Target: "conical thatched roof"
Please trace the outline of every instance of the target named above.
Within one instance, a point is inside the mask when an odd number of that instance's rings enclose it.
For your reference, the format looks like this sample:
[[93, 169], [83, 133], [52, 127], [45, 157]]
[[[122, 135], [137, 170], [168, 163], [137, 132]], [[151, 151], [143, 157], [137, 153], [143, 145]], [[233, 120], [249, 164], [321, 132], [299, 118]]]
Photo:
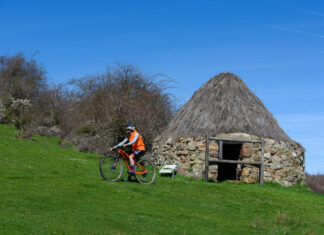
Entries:
[[211, 137], [221, 133], [246, 133], [265, 138], [269, 138], [277, 140], [292, 141], [280, 127], [276, 120], [263, 104], [261, 100], [256, 97], [239, 77], [231, 73], [221, 73], [211, 79], [200, 88], [181, 109], [162, 135], [162, 138], [192, 136], [190, 137], [202, 136], [208, 133]]

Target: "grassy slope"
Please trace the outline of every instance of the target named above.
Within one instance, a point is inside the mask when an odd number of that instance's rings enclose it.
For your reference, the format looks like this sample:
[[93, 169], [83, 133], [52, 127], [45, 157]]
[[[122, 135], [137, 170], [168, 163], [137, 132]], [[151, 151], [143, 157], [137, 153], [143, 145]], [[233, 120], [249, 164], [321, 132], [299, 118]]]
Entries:
[[15, 137], [15, 132], [11, 127], [0, 125], [0, 234], [14, 234], [18, 233], [31, 234], [47, 233], [72, 234], [86, 233], [93, 234], [130, 234], [134, 233], [175, 234], [238, 234], [262, 233], [271, 234], [275, 233], [308, 234], [324, 234], [324, 195], [313, 194], [305, 187], [285, 188], [275, 184], [266, 184], [263, 188], [258, 185], [226, 183], [206, 183], [202, 181], [178, 176], [173, 180], [169, 178], [158, 178], [156, 183], [152, 185], [141, 185], [136, 183], [120, 182], [111, 183], [103, 180], [100, 175], [98, 168], [100, 156], [81, 153], [70, 149], [65, 149], [58, 147], [59, 139], [52, 139], [36, 136], [34, 141], [20, 140]]

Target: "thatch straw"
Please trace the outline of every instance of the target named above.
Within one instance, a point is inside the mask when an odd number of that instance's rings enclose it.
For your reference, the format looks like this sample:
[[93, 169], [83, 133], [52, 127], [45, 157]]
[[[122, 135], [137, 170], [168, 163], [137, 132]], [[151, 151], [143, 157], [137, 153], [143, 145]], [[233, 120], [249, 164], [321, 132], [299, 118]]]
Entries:
[[265, 138], [292, 142], [292, 141], [280, 127], [277, 121], [264, 105], [261, 100], [256, 97], [239, 77], [231, 73], [221, 73], [211, 79], [200, 88], [181, 109], [176, 116], [170, 123], [164, 133], [161, 135], [162, 139], [170, 137], [183, 137], [188, 136], [193, 137], [206, 135], [208, 133], [211, 137], [221, 133], [246, 133]]

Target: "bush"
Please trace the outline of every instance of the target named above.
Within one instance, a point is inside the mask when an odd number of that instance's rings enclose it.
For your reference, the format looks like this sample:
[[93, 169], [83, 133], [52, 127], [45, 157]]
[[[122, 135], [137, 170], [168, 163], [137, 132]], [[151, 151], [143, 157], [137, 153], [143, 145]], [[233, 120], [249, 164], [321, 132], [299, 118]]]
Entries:
[[[162, 132], [175, 113], [175, 109], [170, 94], [166, 93], [166, 86], [170, 81], [167, 77], [160, 75], [146, 76], [134, 66], [127, 64], [117, 64], [108, 68], [105, 73], [93, 76], [90, 75], [79, 79], [72, 79], [68, 84], [48, 86], [45, 69], [33, 59], [28, 59], [20, 53], [14, 56], [0, 56], [0, 98], [2, 106], [0, 104], [0, 121], [14, 124], [19, 129], [23, 132], [53, 135], [60, 133], [60, 137], [72, 140], [84, 151], [102, 150], [101, 144], [110, 146], [115, 144], [125, 137], [124, 126], [128, 123], [134, 124], [142, 135], [149, 150], [154, 138]], [[54, 126], [59, 126], [60, 130], [54, 132], [49, 129]]]
[[4, 123], [10, 123], [20, 130], [19, 136], [22, 137], [27, 138], [34, 133], [34, 128], [32, 124], [36, 116], [41, 116], [36, 111], [37, 108], [41, 100], [40, 93], [47, 89], [45, 71], [34, 59], [28, 59], [22, 54], [18, 54], [14, 56], [0, 56], [0, 100], [2, 112], [0, 110], [0, 121]]
[[117, 64], [113, 67], [111, 67], [103, 74], [95, 76], [89, 76], [78, 79], [73, 79], [69, 83], [71, 89], [65, 96], [68, 106], [59, 120], [60, 125], [67, 135], [80, 133], [97, 134], [101, 136], [106, 140], [108, 145], [114, 145], [125, 137], [124, 127], [128, 123], [134, 124], [141, 133], [148, 148], [152, 145], [153, 140], [166, 126], [173, 116], [175, 108], [172, 103], [172, 97], [166, 93], [165, 79], [162, 75], [147, 77], [135, 67], [131, 65], [123, 65]]
[[88, 134], [95, 135], [95, 133], [91, 128], [90, 126], [82, 126], [84, 127], [80, 127], [78, 130], [79, 133]]
[[46, 89], [46, 73], [42, 66], [36, 63], [35, 59], [28, 59], [22, 54], [20, 53], [14, 56], [0, 56], [0, 96], [5, 103], [10, 101], [12, 97], [16, 99], [27, 99], [32, 101], [32, 103], [36, 103], [40, 93], [42, 89]]
[[317, 193], [324, 194], [324, 175], [322, 174], [311, 175], [306, 173], [306, 183], [309, 188], [314, 192]]
[[1, 100], [0, 98], [0, 123], [6, 122], [5, 121], [7, 115], [6, 114], [6, 109]]

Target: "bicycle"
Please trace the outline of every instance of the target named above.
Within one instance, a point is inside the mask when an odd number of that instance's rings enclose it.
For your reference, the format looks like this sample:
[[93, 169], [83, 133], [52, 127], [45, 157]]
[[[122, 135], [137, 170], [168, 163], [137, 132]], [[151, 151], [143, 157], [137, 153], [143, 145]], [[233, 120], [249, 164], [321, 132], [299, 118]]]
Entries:
[[[109, 181], [116, 181], [120, 179], [123, 173], [123, 165], [121, 159], [123, 159], [129, 173], [131, 170], [130, 165], [128, 159], [128, 154], [120, 148], [117, 148], [117, 154], [113, 155], [114, 154], [104, 156], [101, 161], [99, 166], [101, 175], [105, 179]], [[153, 183], [156, 177], [156, 168], [154, 163], [147, 159], [143, 158], [138, 161], [135, 158], [135, 177], [138, 182], [144, 184], [149, 184]]]

